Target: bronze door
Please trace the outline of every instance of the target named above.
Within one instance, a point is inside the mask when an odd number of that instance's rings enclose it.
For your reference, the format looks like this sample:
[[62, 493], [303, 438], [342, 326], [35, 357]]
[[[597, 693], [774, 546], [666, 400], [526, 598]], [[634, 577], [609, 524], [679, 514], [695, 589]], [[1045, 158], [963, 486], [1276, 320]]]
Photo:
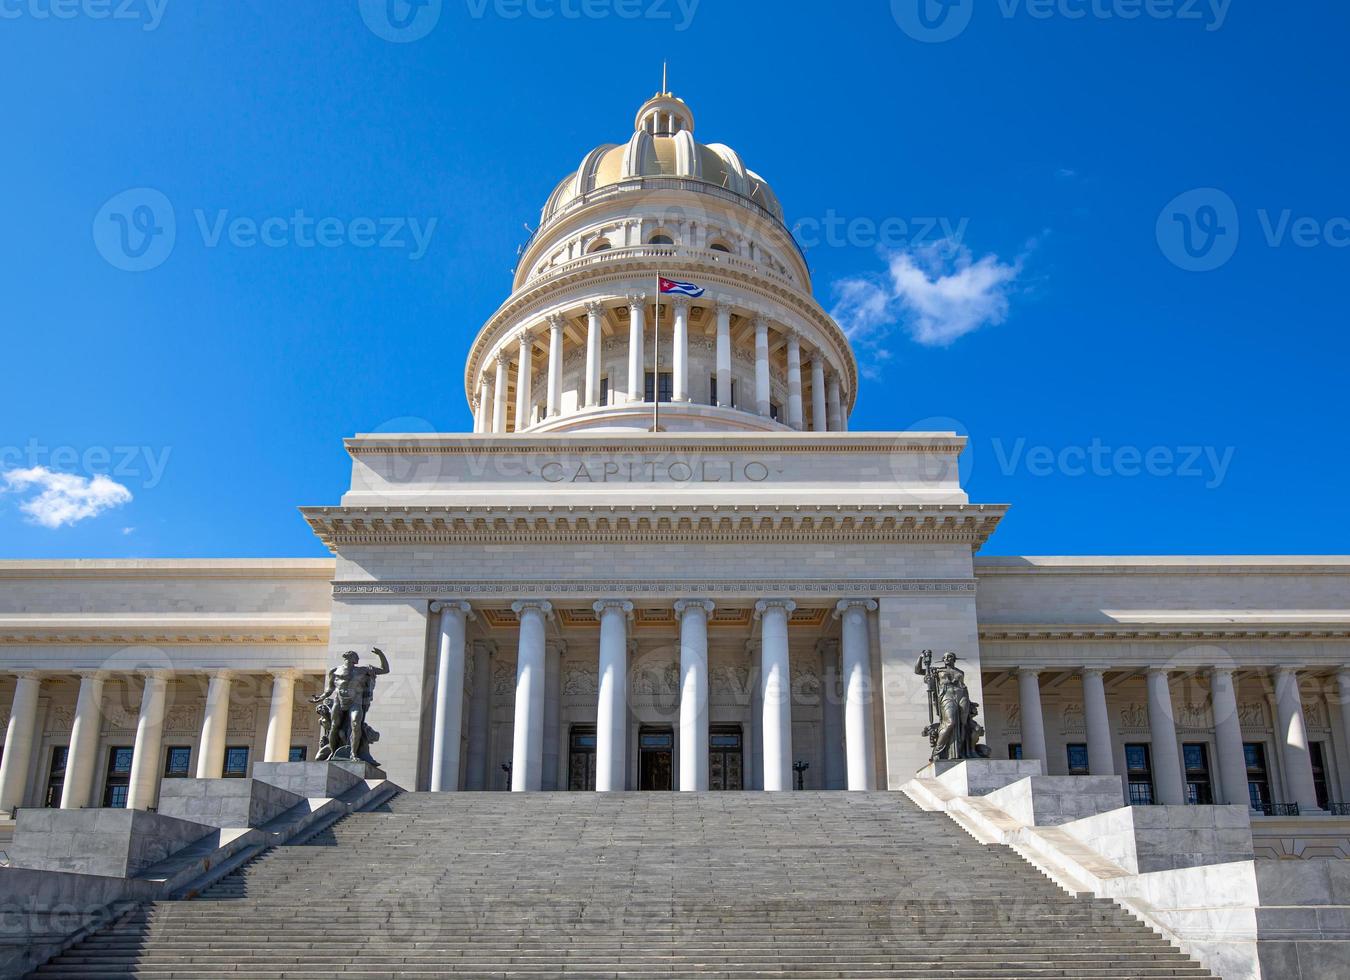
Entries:
[[596, 729], [592, 726], [574, 726], [571, 731], [569, 742], [569, 766], [568, 787], [569, 791], [594, 791], [596, 783]]
[[673, 789], [672, 766], [673, 740], [673, 730], [669, 728], [642, 728], [639, 734], [639, 789], [643, 791], [669, 791]]
[[709, 790], [743, 790], [743, 744], [740, 726], [713, 726], [710, 731], [709, 740]]

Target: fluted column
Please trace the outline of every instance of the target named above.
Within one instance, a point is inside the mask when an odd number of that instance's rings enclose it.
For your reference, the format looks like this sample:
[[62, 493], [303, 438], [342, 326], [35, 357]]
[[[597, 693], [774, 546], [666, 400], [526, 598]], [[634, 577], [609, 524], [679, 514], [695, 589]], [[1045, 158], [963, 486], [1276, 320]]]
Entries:
[[827, 398], [827, 424], [830, 431], [843, 431], [842, 404], [840, 382], [837, 373], [832, 372], [829, 376], [826, 384]]
[[872, 683], [870, 671], [870, 643], [867, 614], [879, 607], [873, 599], [844, 599], [836, 605], [835, 616], [842, 618], [842, 670], [844, 686], [845, 738], [848, 790], [867, 791], [874, 789], [874, 779], [869, 762], [872, 757], [872, 724], [871, 715]]
[[233, 674], [230, 670], [217, 670], [210, 677], [198, 751], [196, 778], [222, 778], [226, 745], [228, 715]]
[[1048, 774], [1048, 763], [1039, 680], [1040, 669], [1034, 668], [1023, 668], [1018, 671], [1019, 694], [1022, 723], [1022, 753], [1024, 759], [1037, 759], [1041, 761], [1044, 772]]
[[810, 364], [812, 383], [812, 431], [827, 431], [827, 416], [824, 354], [817, 350], [812, 353]]
[[289, 760], [294, 712], [294, 691], [297, 674], [295, 670], [285, 669], [271, 672], [273, 678], [269, 711], [268, 725], [264, 750], [264, 762], [285, 762]]
[[532, 362], [534, 335], [532, 331], [526, 330], [520, 334], [519, 343], [515, 427], [516, 431], [522, 431], [531, 425], [531, 414], [533, 398], [532, 385]]
[[81, 680], [68, 753], [66, 774], [61, 802], [61, 809], [83, 808], [90, 804], [97, 761], [102, 715], [102, 699], [105, 675], [95, 670], [80, 673]]
[[546, 678], [546, 622], [552, 615], [552, 604], [542, 600], [521, 600], [510, 606], [519, 619], [519, 626], [511, 788], [513, 792], [538, 791], [542, 788], [542, 757], [543, 713]]
[[18, 673], [4, 747], [3, 758], [0, 762], [0, 817], [6, 817], [17, 807], [22, 806], [32, 764], [33, 752], [37, 739], [37, 721], [42, 675], [34, 670]]
[[546, 414], [549, 418], [561, 414], [562, 373], [564, 355], [563, 351], [564, 339], [565, 319], [560, 313], [548, 316], [549, 334], [549, 349], [547, 371]]
[[680, 623], [680, 754], [679, 787], [680, 791], [703, 791], [709, 789], [709, 736], [708, 619], [714, 608], [714, 603], [707, 599], [682, 599], [675, 603], [675, 611]]
[[804, 423], [803, 415], [802, 382], [800, 340], [795, 331], [789, 331], [787, 337], [788, 404], [788, 423], [792, 428], [802, 430]]
[[1088, 742], [1089, 772], [1095, 776], [1115, 775], [1111, 728], [1104, 682], [1105, 668], [1085, 668], [1081, 674], [1085, 724]]
[[490, 788], [490, 781], [488, 750], [490, 730], [491, 659], [497, 644], [486, 640], [477, 640], [472, 643], [473, 677], [469, 711], [465, 788], [472, 791], [484, 791]]
[[1275, 670], [1275, 688], [1279, 727], [1280, 746], [1291, 802], [1298, 804], [1301, 811], [1320, 811], [1316, 791], [1297, 671], [1295, 667], [1280, 667]]
[[460, 780], [467, 620], [474, 618], [469, 603], [461, 601], [440, 601], [431, 604], [430, 611], [439, 615], [438, 659], [430, 786], [431, 792], [450, 792], [459, 790]]
[[761, 619], [761, 681], [763, 712], [762, 736], [764, 791], [783, 791], [792, 789], [791, 685], [787, 618], [797, 605], [791, 599], [775, 598], [758, 601], [755, 607], [755, 617]]
[[761, 416], [768, 419], [771, 415], [771, 391], [769, 361], [768, 322], [763, 316], [755, 318], [755, 363], [756, 411]]
[[1215, 667], [1210, 670], [1211, 699], [1214, 722], [1218, 773], [1222, 789], [1222, 798], [1228, 805], [1250, 805], [1245, 754], [1238, 709], [1233, 668]]
[[601, 357], [603, 337], [603, 323], [604, 305], [599, 302], [590, 302], [586, 304], [587, 318], [587, 331], [584, 392], [585, 407], [590, 408], [599, 405], [601, 381]]
[[688, 351], [688, 339], [689, 299], [682, 296], [678, 296], [673, 299], [674, 321], [672, 347], [672, 402], [689, 402]]
[[507, 417], [508, 403], [507, 399], [509, 359], [504, 354], [500, 354], [495, 363], [495, 375], [492, 432], [502, 434], [508, 431]]
[[160, 782], [164, 719], [166, 710], [167, 692], [170, 675], [168, 671], [156, 670], [145, 673], [131, 766], [126, 807], [135, 810], [146, 810], [156, 806]]
[[546, 790], [566, 789], [565, 785], [559, 786], [561, 742], [561, 663], [567, 649], [566, 641], [559, 639], [551, 639], [546, 642], [545, 690], [543, 723], [544, 731], [542, 755], [543, 763], [542, 787]]
[[476, 435], [485, 432], [485, 420], [487, 413], [487, 385], [485, 380], [480, 378], [472, 394], [473, 431]]
[[628, 381], [627, 396], [629, 402], [643, 402], [645, 392], [645, 316], [646, 298], [645, 294], [636, 294], [628, 297], [630, 321], [628, 357]]
[[627, 707], [627, 623], [634, 607], [630, 601], [619, 599], [605, 599], [595, 603], [593, 608], [600, 621], [599, 675], [597, 717], [596, 791], [622, 791], [626, 785]]
[[726, 408], [732, 407], [732, 360], [730, 330], [731, 308], [729, 303], [719, 301], [716, 306], [716, 384], [715, 401], [717, 405]]
[[480, 409], [482, 417], [479, 426], [479, 431], [486, 434], [494, 431], [494, 417], [495, 389], [493, 377], [485, 373], [480, 382]]
[[1173, 706], [1171, 698], [1168, 672], [1165, 668], [1155, 667], [1147, 671], [1148, 710], [1151, 740], [1152, 766], [1157, 802], [1166, 805], [1183, 805], [1186, 801], [1185, 788], [1176, 736]]

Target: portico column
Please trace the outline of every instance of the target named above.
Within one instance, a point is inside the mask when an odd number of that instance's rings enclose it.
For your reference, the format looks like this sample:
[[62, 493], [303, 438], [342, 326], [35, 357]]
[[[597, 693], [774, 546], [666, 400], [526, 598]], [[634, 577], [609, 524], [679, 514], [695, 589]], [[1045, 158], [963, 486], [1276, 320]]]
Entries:
[[1115, 775], [1111, 729], [1104, 683], [1105, 668], [1084, 668], [1081, 674], [1085, 722], [1088, 744], [1089, 772], [1095, 776], [1106, 776]]
[[546, 623], [552, 614], [552, 604], [542, 600], [522, 600], [512, 604], [511, 608], [519, 620], [519, 629], [511, 785], [512, 792], [539, 791], [542, 787], [542, 745], [546, 663]]
[[559, 785], [560, 765], [561, 663], [567, 649], [566, 641], [559, 639], [550, 639], [546, 644], [544, 719], [544, 733], [542, 754], [543, 764], [542, 787], [546, 790], [555, 790], [566, 787]]
[[586, 304], [587, 318], [587, 333], [584, 394], [585, 398], [585, 407], [589, 408], [599, 406], [601, 374], [601, 351], [603, 336], [602, 321], [605, 306], [599, 302], [591, 302]]
[[622, 791], [626, 785], [627, 709], [627, 621], [633, 610], [632, 602], [620, 599], [607, 599], [594, 602], [593, 609], [600, 621], [599, 673], [597, 715], [596, 791]]
[[750, 695], [750, 722], [746, 727], [748, 735], [750, 757], [748, 761], [749, 780], [745, 788], [753, 790], [763, 790], [763, 727], [762, 644], [750, 639], [744, 644], [749, 667]]
[[1215, 728], [1218, 773], [1221, 781], [1224, 801], [1231, 805], [1250, 805], [1245, 754], [1237, 703], [1233, 669], [1216, 667], [1210, 671], [1211, 702]]
[[878, 609], [878, 604], [872, 599], [844, 599], [837, 604], [835, 615], [842, 618], [842, 669], [844, 686], [845, 742], [847, 765], [847, 788], [853, 791], [869, 791], [875, 788], [873, 773], [868, 761], [872, 758], [872, 726], [871, 717], [872, 685], [870, 670], [870, 642], [867, 613]]
[[1183, 805], [1186, 801], [1176, 734], [1167, 668], [1153, 667], [1147, 673], [1148, 712], [1151, 738], [1152, 765], [1158, 803], [1165, 805]]
[[[1337, 673], [1338, 701], [1341, 720], [1344, 733], [1344, 744], [1350, 752], [1350, 668], [1341, 668]], [[1343, 769], [1348, 763], [1342, 762]]]
[[709, 789], [709, 704], [708, 652], [707, 623], [715, 604], [709, 599], [683, 599], [676, 602], [674, 608], [680, 623], [680, 754], [679, 789], [683, 791], [703, 791]]
[[494, 431], [494, 420], [493, 415], [495, 397], [493, 379], [485, 374], [480, 381], [480, 396], [479, 405], [481, 417], [479, 421], [478, 431], [482, 433], [490, 433]]
[[88, 806], [91, 800], [93, 779], [96, 767], [102, 715], [102, 699], [105, 675], [95, 670], [80, 673], [81, 680], [68, 753], [66, 774], [61, 802], [61, 809], [74, 809]]
[[486, 413], [485, 400], [486, 382], [480, 379], [475, 387], [471, 396], [471, 407], [473, 415], [473, 432], [478, 435], [484, 431], [484, 421]]
[[230, 670], [218, 670], [210, 676], [198, 752], [196, 778], [222, 778], [224, 763], [230, 693], [233, 675]]
[[829, 431], [843, 431], [842, 406], [840, 383], [837, 373], [832, 372], [828, 378], [826, 387], [827, 395], [827, 423]]
[[516, 402], [515, 430], [519, 432], [529, 427], [531, 420], [533, 395], [532, 390], [532, 359], [534, 336], [532, 331], [526, 330], [521, 333], [519, 341], [518, 372]]
[[285, 762], [289, 760], [294, 710], [294, 691], [297, 674], [293, 669], [272, 671], [273, 680], [269, 710], [268, 726], [264, 750], [264, 762]]
[[493, 419], [492, 432], [497, 433], [507, 433], [507, 404], [508, 370], [509, 361], [503, 353], [497, 357], [495, 368]]
[[688, 336], [689, 300], [681, 295], [673, 298], [674, 320], [672, 347], [672, 402], [689, 402], [688, 353]]
[[787, 622], [789, 615], [797, 606], [792, 600], [783, 598], [764, 599], [755, 604], [755, 617], [761, 619], [761, 678], [763, 721], [762, 726], [764, 791], [783, 791], [792, 789], [791, 692], [789, 650]]
[[1048, 775], [1048, 763], [1039, 680], [1040, 669], [1036, 668], [1023, 668], [1018, 671], [1020, 706], [1022, 721], [1022, 754], [1024, 759], [1036, 759], [1042, 761], [1043, 771]]
[[823, 768], [821, 788], [830, 790], [847, 788], [847, 769], [842, 697], [846, 697], [847, 687], [841, 680], [841, 641], [833, 638], [823, 638], [817, 642], [817, 651], [820, 657], [821, 696], [823, 749], [822, 758]]
[[131, 766], [126, 807], [135, 810], [145, 810], [157, 805], [164, 723], [169, 675], [167, 671], [156, 670], [145, 673]]
[[438, 662], [430, 786], [432, 792], [456, 792], [460, 786], [462, 720], [465, 672], [466, 629], [468, 620], [474, 618], [468, 602], [460, 601], [432, 602], [430, 612], [439, 614]]
[[793, 429], [801, 430], [804, 424], [803, 415], [800, 339], [795, 331], [789, 331], [787, 337], [788, 403], [788, 423]]
[[646, 298], [645, 294], [628, 296], [630, 329], [629, 333], [628, 382], [627, 396], [629, 402], [643, 402], [645, 392], [645, 310]]
[[763, 316], [755, 318], [755, 371], [756, 393], [756, 411], [761, 416], [768, 419], [771, 415], [771, 390], [769, 364], [768, 323]]
[[1281, 750], [1291, 802], [1298, 804], [1301, 811], [1321, 812], [1317, 798], [1297, 670], [1293, 667], [1280, 667], [1275, 670], [1275, 686]]
[[548, 317], [549, 331], [549, 350], [547, 370], [546, 415], [552, 417], [561, 414], [561, 398], [564, 336], [565, 320], [563, 316], [555, 313]]
[[488, 771], [488, 750], [490, 719], [491, 675], [491, 657], [496, 648], [495, 642], [479, 640], [472, 644], [473, 669], [472, 673], [473, 679], [470, 699], [465, 787], [469, 790], [482, 791], [489, 788], [490, 778]]
[[0, 816], [7, 816], [17, 807], [22, 805], [32, 763], [33, 751], [37, 736], [37, 719], [42, 675], [34, 670], [18, 673], [4, 747], [3, 758], [0, 762]]
[[812, 431], [827, 431], [827, 417], [824, 358], [823, 353], [817, 350], [811, 355], [812, 401]]
[[730, 330], [731, 306], [727, 302], [719, 301], [716, 306], [716, 384], [715, 401], [718, 406], [726, 408], [732, 407], [732, 360]]

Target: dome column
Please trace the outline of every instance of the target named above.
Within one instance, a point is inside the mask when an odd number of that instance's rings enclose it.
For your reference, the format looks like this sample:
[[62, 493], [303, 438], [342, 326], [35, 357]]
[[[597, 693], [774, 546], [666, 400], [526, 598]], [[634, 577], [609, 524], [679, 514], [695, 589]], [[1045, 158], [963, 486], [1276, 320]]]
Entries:
[[492, 379], [485, 374], [479, 379], [479, 393], [477, 406], [478, 414], [475, 420], [475, 433], [489, 433], [492, 429], [492, 407], [494, 396]]
[[812, 431], [827, 431], [827, 415], [825, 381], [824, 353], [817, 349], [811, 356], [812, 412]]
[[601, 302], [590, 302], [586, 307], [588, 320], [586, 353], [585, 396], [585, 407], [590, 408], [598, 406], [600, 397], [602, 322], [604, 307]]
[[832, 372], [827, 380], [827, 418], [829, 431], [843, 431], [841, 388], [838, 373]]
[[718, 406], [725, 408], [732, 408], [732, 362], [730, 332], [731, 306], [723, 301], [719, 301], [716, 306], [716, 387], [715, 400]]
[[519, 433], [529, 426], [532, 404], [532, 359], [534, 335], [531, 330], [524, 330], [519, 339], [518, 373], [517, 382], [515, 428]]
[[768, 322], [763, 316], [755, 318], [755, 362], [756, 410], [759, 415], [765, 418], [771, 417], [771, 391], [769, 366]]
[[788, 424], [795, 429], [800, 430], [804, 427], [803, 414], [801, 358], [800, 339], [795, 331], [789, 331], [787, 337], [788, 403]]
[[672, 349], [672, 402], [689, 402], [688, 355], [688, 336], [689, 300], [684, 297], [676, 297], [673, 302], [674, 314], [674, 321]]
[[550, 418], [561, 414], [561, 398], [563, 355], [563, 347], [565, 320], [561, 314], [553, 314], [548, 319], [550, 333], [546, 413]]
[[643, 402], [645, 393], [644, 375], [645, 369], [645, 293], [628, 296], [630, 319], [627, 399], [631, 402]]
[[504, 353], [499, 355], [496, 361], [495, 372], [492, 431], [499, 434], [507, 432], [507, 407], [508, 359]]

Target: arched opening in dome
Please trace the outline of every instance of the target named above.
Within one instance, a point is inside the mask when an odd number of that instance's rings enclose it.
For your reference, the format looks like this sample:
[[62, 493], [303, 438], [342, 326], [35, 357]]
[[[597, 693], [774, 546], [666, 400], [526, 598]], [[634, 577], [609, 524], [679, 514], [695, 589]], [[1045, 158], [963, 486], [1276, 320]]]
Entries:
[[675, 244], [673, 238], [667, 234], [658, 232], [650, 236], [648, 240], [648, 245], [662, 245], [671, 246]]
[[593, 243], [587, 250], [588, 254], [593, 254], [612, 249], [612, 245], [608, 239], [602, 238]]
[[732, 250], [727, 244], [719, 240], [711, 242], [708, 248], [713, 251], [721, 252], [730, 254]]

